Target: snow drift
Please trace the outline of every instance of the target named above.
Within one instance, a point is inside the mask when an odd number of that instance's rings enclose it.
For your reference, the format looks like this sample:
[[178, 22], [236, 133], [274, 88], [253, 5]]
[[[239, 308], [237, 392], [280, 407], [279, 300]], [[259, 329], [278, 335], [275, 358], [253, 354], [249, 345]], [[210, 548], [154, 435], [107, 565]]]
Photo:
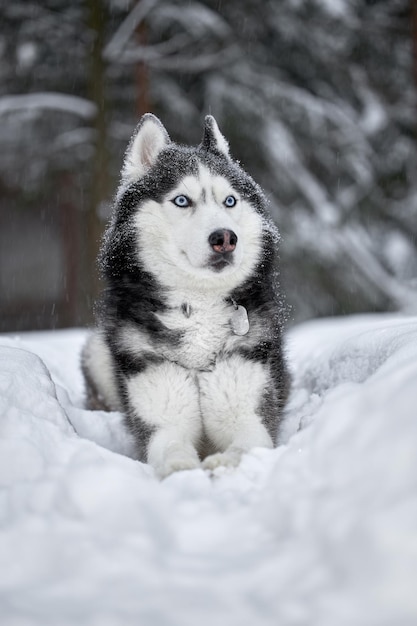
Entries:
[[217, 469], [212, 477], [201, 469], [178, 473], [159, 483], [149, 467], [133, 459], [133, 444], [118, 414], [83, 410], [83, 386], [78, 360], [84, 331], [26, 334], [18, 338], [0, 336], [0, 613], [3, 626], [68, 626], [73, 624], [95, 626], [183, 626], [219, 623], [235, 626], [262, 624], [336, 626], [415, 626], [417, 615], [417, 319], [392, 316], [363, 316], [310, 322], [292, 330], [288, 340], [288, 352], [294, 375], [294, 387], [277, 450], [254, 449], [236, 470]]

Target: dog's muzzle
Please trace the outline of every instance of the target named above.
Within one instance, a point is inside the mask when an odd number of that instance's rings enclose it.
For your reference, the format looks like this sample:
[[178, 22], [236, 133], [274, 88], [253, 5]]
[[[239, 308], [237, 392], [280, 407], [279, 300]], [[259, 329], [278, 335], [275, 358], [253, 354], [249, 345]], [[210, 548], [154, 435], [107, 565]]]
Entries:
[[208, 241], [214, 253], [211, 257], [209, 263], [210, 266], [217, 271], [223, 270], [225, 266], [233, 264], [233, 252], [235, 251], [238, 239], [237, 235], [233, 231], [225, 229], [218, 229], [210, 234]]

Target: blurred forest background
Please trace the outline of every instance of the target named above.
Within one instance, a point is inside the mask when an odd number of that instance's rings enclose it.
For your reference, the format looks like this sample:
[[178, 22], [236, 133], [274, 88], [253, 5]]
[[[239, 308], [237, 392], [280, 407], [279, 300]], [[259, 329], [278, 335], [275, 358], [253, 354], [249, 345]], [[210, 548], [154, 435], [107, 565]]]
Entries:
[[417, 310], [417, 145], [416, 141], [417, 3], [410, 0], [96, 0], [0, 0], [0, 331], [9, 331], [84, 325], [92, 322], [92, 303], [99, 288], [95, 262], [99, 238], [110, 212], [125, 148], [140, 115], [150, 110], [162, 119], [172, 138], [183, 143], [199, 143], [204, 115], [212, 112], [230, 143], [233, 154], [265, 189], [281, 234], [281, 281], [295, 322], [313, 317], [364, 311]]

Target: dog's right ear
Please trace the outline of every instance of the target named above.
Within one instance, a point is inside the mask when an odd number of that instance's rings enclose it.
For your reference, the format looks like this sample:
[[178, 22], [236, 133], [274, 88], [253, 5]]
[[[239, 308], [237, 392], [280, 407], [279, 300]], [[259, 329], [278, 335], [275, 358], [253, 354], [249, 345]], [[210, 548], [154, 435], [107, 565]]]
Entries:
[[124, 183], [129, 183], [140, 180], [155, 162], [161, 150], [170, 143], [170, 138], [165, 128], [158, 118], [150, 113], [146, 113], [141, 119], [133, 135], [126, 152], [124, 164], [122, 170], [122, 179]]

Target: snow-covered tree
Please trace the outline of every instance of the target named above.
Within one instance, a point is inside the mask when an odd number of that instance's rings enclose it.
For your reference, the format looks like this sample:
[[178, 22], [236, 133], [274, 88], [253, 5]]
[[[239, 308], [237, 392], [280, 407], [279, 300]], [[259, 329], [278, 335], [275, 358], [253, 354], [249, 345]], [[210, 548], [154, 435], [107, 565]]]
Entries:
[[415, 249], [417, 200], [416, 97], [412, 79], [411, 8], [407, 0], [373, 2], [366, 0], [288, 0], [260, 3], [255, 0], [222, 3], [208, 0], [203, 3], [168, 2], [154, 3], [147, 18], [150, 48], [125, 45], [121, 60], [145, 59], [152, 71], [152, 101], [180, 138], [195, 140], [201, 113], [212, 111], [230, 139], [234, 152], [270, 193], [274, 214], [283, 234], [282, 255], [283, 281], [296, 318], [360, 310], [417, 307], [416, 284], [417, 257]]

